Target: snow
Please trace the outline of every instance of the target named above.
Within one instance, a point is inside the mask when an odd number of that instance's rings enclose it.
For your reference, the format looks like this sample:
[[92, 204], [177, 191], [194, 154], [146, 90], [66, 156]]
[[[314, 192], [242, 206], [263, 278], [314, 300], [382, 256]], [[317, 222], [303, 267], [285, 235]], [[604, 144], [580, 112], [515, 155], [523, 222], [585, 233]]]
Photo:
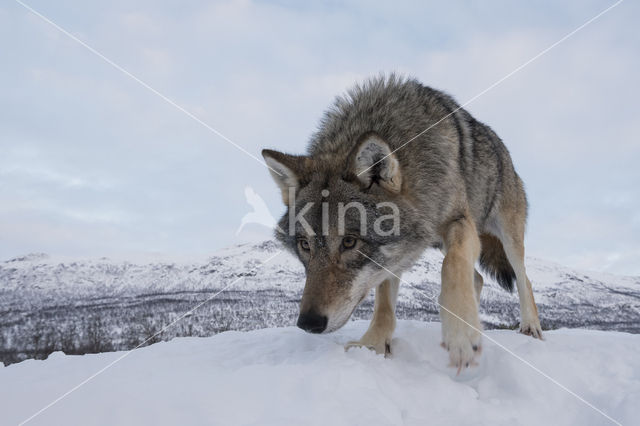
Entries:
[[[625, 277], [573, 270], [542, 259], [526, 259], [542, 321], [548, 327], [591, 327], [610, 331], [564, 329], [546, 331], [546, 341], [540, 342], [510, 330], [488, 330], [480, 365], [458, 376], [447, 365], [447, 354], [440, 346], [440, 324], [424, 322], [438, 317], [434, 298], [438, 295], [442, 254], [429, 250], [403, 278], [413, 286], [401, 286], [398, 307], [399, 316], [423, 321], [399, 321], [393, 344], [393, 357], [387, 360], [364, 349], [343, 351], [344, 343], [361, 337], [369, 322], [353, 321], [333, 335], [308, 335], [295, 328], [270, 328], [248, 332], [232, 331], [205, 338], [183, 337], [132, 351], [71, 357], [57, 351], [44, 361], [28, 360], [0, 368], [0, 424], [18, 424], [114, 361], [118, 361], [110, 368], [33, 419], [29, 424], [136, 424], [304, 425], [484, 424], [563, 424], [598, 425], [611, 423], [597, 408], [623, 424], [636, 424], [640, 403], [640, 336], [610, 330], [640, 331], [640, 277]], [[206, 258], [149, 260], [61, 259], [37, 253], [0, 263], [0, 347], [5, 355], [12, 349], [33, 358], [32, 335], [42, 321], [55, 332], [89, 321], [96, 312], [104, 325], [104, 338], [116, 349], [130, 347], [123, 330], [147, 318], [160, 328], [232, 282], [237, 283], [164, 334], [164, 340], [187, 334], [204, 336], [218, 332], [220, 324], [233, 319], [230, 327], [235, 330], [294, 324], [305, 275], [300, 263], [286, 251], [260, 267], [282, 248], [268, 240], [260, 244], [231, 247]], [[517, 325], [517, 295], [504, 292], [488, 279], [482, 293], [480, 314], [487, 327]], [[354, 315], [360, 318], [371, 317], [369, 298]], [[493, 343], [492, 338], [544, 374]], [[562, 384], [593, 405], [595, 409], [562, 388]]]
[[[447, 354], [440, 346], [440, 324], [415, 321], [399, 321], [392, 347], [393, 357], [386, 359], [365, 349], [343, 350], [344, 343], [360, 336], [369, 324], [364, 321], [353, 321], [333, 335], [309, 335], [293, 327], [265, 329], [247, 332], [225, 332], [209, 338], [180, 338], [132, 351], [113, 366], [30, 421], [32, 425], [71, 424], [96, 425], [118, 424], [313, 425], [420, 425], [424, 424], [491, 425], [576, 425], [613, 424], [606, 417], [486, 338], [480, 364], [458, 376], [447, 365]], [[538, 341], [509, 330], [490, 330], [487, 335], [622, 424], [636, 424], [640, 402], [640, 335], [617, 332], [560, 329], [546, 332], [546, 341]], [[70, 357], [58, 352], [43, 361], [29, 360], [0, 369], [0, 410], [3, 424], [16, 424], [26, 419], [76, 385], [126, 353], [118, 352]]]

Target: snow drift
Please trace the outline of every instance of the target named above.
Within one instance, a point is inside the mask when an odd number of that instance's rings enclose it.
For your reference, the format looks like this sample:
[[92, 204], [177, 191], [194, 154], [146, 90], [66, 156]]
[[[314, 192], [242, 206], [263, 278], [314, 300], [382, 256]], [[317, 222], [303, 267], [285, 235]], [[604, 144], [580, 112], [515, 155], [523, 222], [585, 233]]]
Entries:
[[[31, 420], [32, 425], [71, 424], [96, 425], [118, 424], [311, 425], [514, 425], [566, 424], [597, 425], [613, 423], [606, 415], [624, 424], [636, 424], [640, 402], [640, 336], [626, 333], [563, 329], [545, 332], [546, 341], [538, 341], [509, 330], [492, 330], [487, 332], [490, 337], [590, 403], [591, 407], [486, 338], [480, 365], [456, 377], [454, 369], [447, 367], [447, 354], [440, 346], [440, 324], [400, 320], [394, 341], [392, 358], [386, 359], [365, 349], [343, 350], [343, 343], [362, 335], [368, 322], [357, 321], [330, 335], [310, 335], [291, 327], [242, 332], [225, 332], [209, 338], [180, 338], [133, 351], [102, 373]], [[44, 361], [29, 360], [0, 369], [0, 399], [2, 424], [14, 424], [25, 420], [42, 408], [125, 353], [114, 352], [94, 355], [72, 356], [55, 353]]]

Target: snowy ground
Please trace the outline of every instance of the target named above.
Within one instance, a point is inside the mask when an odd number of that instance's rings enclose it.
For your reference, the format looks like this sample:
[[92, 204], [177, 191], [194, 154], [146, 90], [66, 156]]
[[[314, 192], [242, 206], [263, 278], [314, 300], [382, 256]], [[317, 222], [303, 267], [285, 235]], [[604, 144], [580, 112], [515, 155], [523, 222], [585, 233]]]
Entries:
[[[594, 425], [613, 424], [609, 419], [485, 338], [481, 365], [455, 378], [455, 370], [446, 367], [447, 355], [439, 346], [440, 324], [400, 320], [393, 346], [393, 357], [387, 360], [364, 349], [344, 351], [342, 345], [366, 330], [367, 322], [356, 321], [332, 335], [310, 335], [291, 327], [242, 332], [231, 331], [207, 338], [180, 338], [136, 350], [88, 383], [30, 421], [33, 425], [70, 424], [94, 425], [125, 424], [308, 425], [440, 425]], [[638, 424], [640, 397], [640, 336], [625, 333], [562, 329], [546, 332], [546, 341], [541, 342], [508, 330], [491, 330], [488, 335], [622, 424]], [[29, 360], [0, 369], [0, 408], [3, 424], [15, 424], [25, 420], [56, 398], [121, 356], [124, 351], [71, 357], [56, 352], [45, 361]]]

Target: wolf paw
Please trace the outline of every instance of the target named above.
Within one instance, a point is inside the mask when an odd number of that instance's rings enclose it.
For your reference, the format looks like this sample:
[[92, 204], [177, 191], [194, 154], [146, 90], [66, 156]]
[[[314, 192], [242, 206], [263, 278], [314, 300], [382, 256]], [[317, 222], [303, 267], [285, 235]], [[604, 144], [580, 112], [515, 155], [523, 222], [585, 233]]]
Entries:
[[457, 368], [458, 375], [462, 369], [477, 365], [475, 358], [480, 354], [482, 349], [481, 342], [481, 332], [472, 328], [462, 324], [457, 326], [455, 331], [451, 328], [443, 333], [443, 341], [441, 346], [449, 352], [449, 357], [450, 361], [449, 366]]
[[525, 320], [521, 320], [520, 327], [520, 333], [531, 336], [540, 340], [544, 340], [539, 320], [536, 317], [535, 319]]
[[376, 352], [378, 354], [384, 354], [386, 358], [391, 355], [391, 348], [390, 339], [376, 339], [377, 341], [363, 337], [360, 341], [352, 341], [348, 342], [345, 346], [345, 351], [351, 348], [356, 347], [365, 347]]
[[475, 343], [469, 340], [464, 341], [462, 340], [457, 340], [447, 343], [441, 343], [442, 347], [448, 350], [450, 362], [448, 366], [457, 368], [457, 375], [461, 372], [463, 368], [473, 367], [477, 365], [475, 358], [481, 353], [482, 349], [480, 339]]

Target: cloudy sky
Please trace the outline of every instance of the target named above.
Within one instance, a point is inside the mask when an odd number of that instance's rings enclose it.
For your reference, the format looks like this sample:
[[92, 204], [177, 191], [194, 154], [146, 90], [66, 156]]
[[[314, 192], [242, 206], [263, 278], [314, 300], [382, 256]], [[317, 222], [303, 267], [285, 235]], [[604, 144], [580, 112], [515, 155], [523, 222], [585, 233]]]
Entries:
[[[398, 71], [447, 92], [464, 103], [614, 3], [607, 1], [366, 2], [229, 1], [203, 2], [110, 1], [101, 2], [25, 0], [27, 4], [255, 156], [266, 146], [301, 153], [331, 99], [354, 83], [381, 72]], [[242, 217], [251, 210], [245, 199], [245, 187], [252, 187], [276, 216], [284, 212], [276, 188], [262, 165], [17, 3], [8, 0], [0, 6], [0, 259], [35, 251], [68, 256], [131, 254], [196, 255], [270, 235], [261, 225], [249, 225], [236, 235]], [[578, 267], [627, 274], [640, 274], [640, 129], [637, 102], [640, 97], [640, 34], [637, 30], [640, 8], [637, 2], [625, 1], [466, 107], [477, 118], [491, 125], [505, 142], [526, 185], [531, 206], [527, 237], [527, 254]]]

